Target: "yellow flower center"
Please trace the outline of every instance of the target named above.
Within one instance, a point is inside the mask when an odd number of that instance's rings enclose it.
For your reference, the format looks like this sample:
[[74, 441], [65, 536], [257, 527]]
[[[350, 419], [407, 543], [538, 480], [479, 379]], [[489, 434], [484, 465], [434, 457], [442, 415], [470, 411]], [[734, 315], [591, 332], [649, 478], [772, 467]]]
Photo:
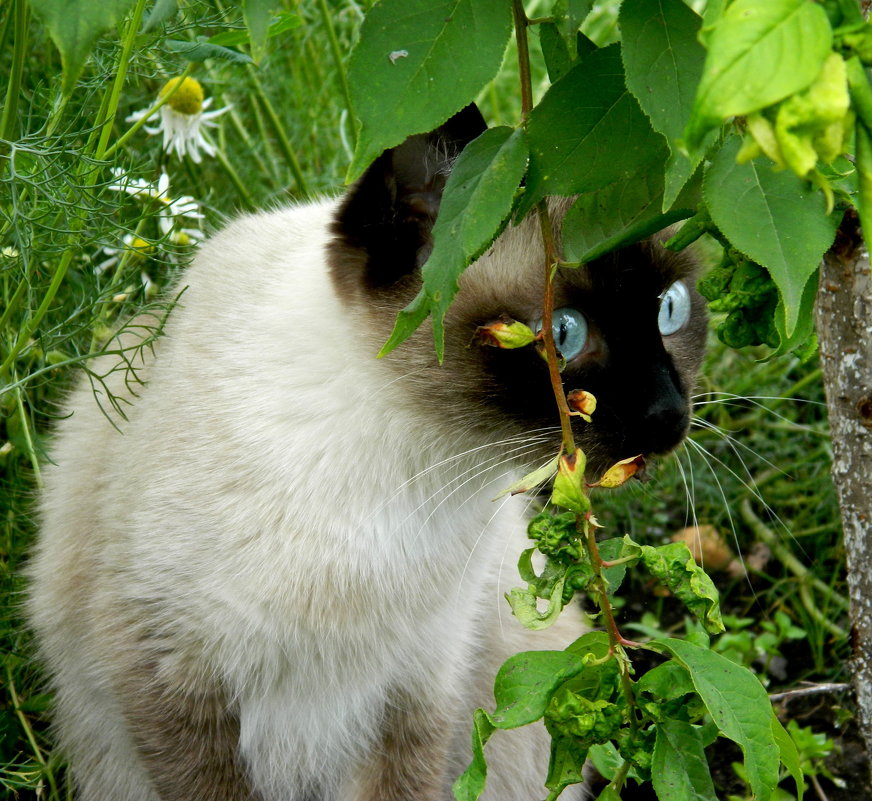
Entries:
[[186, 115], [194, 115], [200, 113], [203, 107], [204, 93], [201, 84], [195, 79], [191, 77], [182, 78], [176, 77], [169, 80], [160, 90], [159, 97], [164, 98], [168, 93], [174, 92], [167, 102], [168, 106], [178, 113]]
[[130, 244], [130, 249], [138, 251], [149, 252], [151, 249], [151, 244], [145, 240], [139, 237], [134, 237]]

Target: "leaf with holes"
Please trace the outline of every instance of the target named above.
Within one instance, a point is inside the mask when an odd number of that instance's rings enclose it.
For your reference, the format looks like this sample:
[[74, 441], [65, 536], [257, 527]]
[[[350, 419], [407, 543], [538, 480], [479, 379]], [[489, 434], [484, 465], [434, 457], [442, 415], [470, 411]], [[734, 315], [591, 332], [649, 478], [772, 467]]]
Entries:
[[383, 0], [369, 10], [360, 31], [360, 37], [349, 61], [348, 76], [354, 113], [359, 121], [358, 143], [346, 180], [354, 180], [384, 150], [400, 143], [410, 135], [431, 131], [460, 109], [470, 103], [499, 69], [512, 29], [511, 5], [503, 0]]

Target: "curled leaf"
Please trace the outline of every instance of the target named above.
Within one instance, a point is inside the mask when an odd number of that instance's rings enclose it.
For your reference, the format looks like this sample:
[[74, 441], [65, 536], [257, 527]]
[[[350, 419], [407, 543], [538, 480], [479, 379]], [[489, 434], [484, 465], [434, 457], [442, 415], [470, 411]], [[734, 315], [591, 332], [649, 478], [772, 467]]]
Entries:
[[607, 470], [599, 481], [589, 486], [593, 487], [600, 486], [598, 487], [612, 488], [621, 486], [627, 480], [634, 475], [645, 466], [645, 458], [642, 454], [619, 461]]
[[845, 61], [836, 53], [831, 53], [825, 61], [817, 78], [807, 89], [792, 96], [780, 104], [775, 120], [775, 133], [785, 162], [799, 177], [805, 177], [815, 166], [818, 159], [828, 164], [845, 150], [845, 142], [853, 124], [853, 116], [849, 110], [850, 104]]
[[506, 349], [514, 349], [527, 346], [536, 340], [536, 334], [526, 325], [517, 321], [503, 319], [478, 327], [475, 333], [475, 339], [482, 345]]
[[529, 590], [514, 588], [505, 596], [510, 604], [513, 613], [523, 626], [532, 630], [541, 630], [553, 625], [563, 608], [563, 587], [566, 577], [562, 577], [555, 583], [553, 591], [548, 601], [548, 606], [544, 612], [539, 611], [536, 594]]
[[567, 403], [573, 415], [579, 416], [587, 422], [591, 422], [591, 416], [596, 408], [597, 402], [596, 397], [591, 393], [584, 390], [573, 390], [567, 394]]
[[586, 457], [581, 449], [576, 449], [574, 453], [565, 455], [560, 458], [557, 475], [555, 479], [551, 501], [556, 505], [582, 515], [590, 510], [591, 505], [584, 484], [584, 472], [586, 464]]
[[658, 547], [640, 546], [641, 561], [652, 576], [662, 582], [697, 618], [709, 634], [716, 634], [722, 632], [724, 628], [720, 613], [718, 592], [710, 578], [695, 562], [686, 544], [681, 541]]

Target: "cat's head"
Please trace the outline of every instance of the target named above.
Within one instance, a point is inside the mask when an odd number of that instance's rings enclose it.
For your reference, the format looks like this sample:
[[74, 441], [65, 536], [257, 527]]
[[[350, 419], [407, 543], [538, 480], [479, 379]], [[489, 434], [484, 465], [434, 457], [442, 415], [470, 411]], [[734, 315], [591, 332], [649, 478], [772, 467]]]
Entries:
[[[575, 439], [588, 455], [588, 481], [598, 478], [613, 462], [640, 454], [648, 456], [669, 452], [684, 439], [690, 420], [690, 395], [703, 355], [706, 332], [706, 305], [695, 289], [695, 264], [689, 256], [666, 251], [656, 236], [606, 256], [579, 269], [561, 268], [555, 277], [554, 336], [566, 362], [562, 375], [565, 391], [583, 389], [594, 394], [599, 403], [590, 423], [574, 418]], [[428, 323], [383, 361], [404, 376], [410, 401], [447, 424], [504, 437], [559, 424], [546, 364], [533, 346], [508, 351], [476, 343], [476, 329], [504, 317], [534, 326], [540, 325], [544, 279], [544, 254], [537, 220], [533, 215], [519, 225], [508, 227], [490, 249], [461, 276], [459, 294], [446, 316], [445, 365], [437, 365]], [[330, 260], [336, 290], [352, 311], [366, 319], [372, 332], [374, 353], [389, 335], [397, 312], [415, 296], [420, 286], [420, 269], [432, 249], [431, 231], [450, 166], [464, 145], [486, 129], [477, 109], [470, 106], [433, 133], [415, 136], [383, 154], [348, 192], [334, 221]], [[551, 207], [556, 230], [571, 200], [555, 200]], [[554, 440], [543, 445], [542, 455], [556, 453], [560, 437], [555, 427]]]

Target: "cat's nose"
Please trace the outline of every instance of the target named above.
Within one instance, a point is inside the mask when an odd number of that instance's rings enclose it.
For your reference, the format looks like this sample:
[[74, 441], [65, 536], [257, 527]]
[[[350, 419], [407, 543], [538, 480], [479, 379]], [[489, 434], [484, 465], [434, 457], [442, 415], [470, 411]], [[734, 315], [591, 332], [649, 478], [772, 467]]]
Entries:
[[648, 454], [666, 453], [678, 445], [685, 436], [689, 423], [689, 413], [687, 401], [679, 385], [677, 376], [663, 364], [655, 368], [652, 378], [652, 389], [650, 395], [650, 401], [642, 414], [640, 424], [636, 427], [639, 440], [638, 452]]
[[643, 418], [641, 427], [642, 435], [641, 452], [647, 454], [660, 454], [668, 452], [677, 446], [685, 436], [689, 422], [689, 414], [683, 399], [678, 397], [678, 403], [655, 402], [648, 410]]

